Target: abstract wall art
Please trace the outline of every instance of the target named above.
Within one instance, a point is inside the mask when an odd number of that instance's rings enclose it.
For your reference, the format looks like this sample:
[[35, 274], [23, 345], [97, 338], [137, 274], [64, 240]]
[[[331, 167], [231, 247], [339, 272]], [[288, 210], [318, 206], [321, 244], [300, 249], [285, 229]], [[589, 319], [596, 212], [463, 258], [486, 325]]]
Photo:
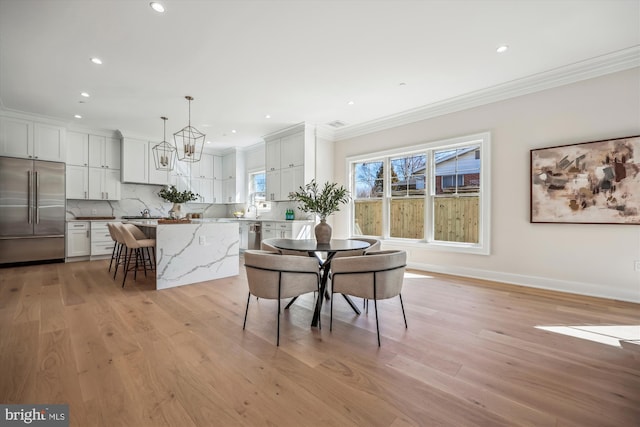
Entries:
[[635, 136], [530, 150], [531, 195], [530, 218], [531, 223], [629, 224], [640, 224], [640, 136]]

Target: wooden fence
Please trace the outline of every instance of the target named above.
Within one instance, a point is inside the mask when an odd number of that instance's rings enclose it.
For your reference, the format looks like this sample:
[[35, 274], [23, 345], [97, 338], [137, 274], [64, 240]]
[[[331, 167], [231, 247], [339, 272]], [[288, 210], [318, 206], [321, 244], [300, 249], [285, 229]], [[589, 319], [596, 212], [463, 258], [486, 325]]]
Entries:
[[[479, 197], [439, 197], [434, 199], [434, 222], [435, 226], [434, 233], [435, 240], [444, 241], [478, 243], [479, 209]], [[408, 199], [392, 199], [390, 210], [390, 237], [414, 239], [424, 239], [424, 211], [425, 199]], [[355, 221], [363, 235], [382, 236], [382, 200], [377, 199], [373, 200], [355, 200]]]

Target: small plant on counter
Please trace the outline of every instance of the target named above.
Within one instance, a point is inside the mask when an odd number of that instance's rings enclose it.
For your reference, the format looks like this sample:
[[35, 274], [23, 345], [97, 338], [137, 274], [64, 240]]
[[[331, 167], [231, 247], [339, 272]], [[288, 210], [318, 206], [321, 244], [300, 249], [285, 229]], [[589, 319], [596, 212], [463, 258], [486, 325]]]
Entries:
[[175, 186], [171, 185], [171, 186], [164, 187], [159, 191], [158, 195], [166, 201], [174, 203], [184, 203], [197, 200], [200, 196], [200, 195], [189, 190], [181, 191], [183, 192], [179, 192]]

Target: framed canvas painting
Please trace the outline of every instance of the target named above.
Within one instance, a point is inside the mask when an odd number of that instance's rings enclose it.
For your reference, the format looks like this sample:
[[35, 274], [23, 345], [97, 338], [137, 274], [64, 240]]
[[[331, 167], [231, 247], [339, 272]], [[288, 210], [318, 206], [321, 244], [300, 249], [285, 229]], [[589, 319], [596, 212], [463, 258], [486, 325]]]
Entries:
[[627, 224], [640, 224], [640, 135], [621, 138], [536, 149], [530, 151], [531, 196], [530, 209], [530, 222], [535, 223]]

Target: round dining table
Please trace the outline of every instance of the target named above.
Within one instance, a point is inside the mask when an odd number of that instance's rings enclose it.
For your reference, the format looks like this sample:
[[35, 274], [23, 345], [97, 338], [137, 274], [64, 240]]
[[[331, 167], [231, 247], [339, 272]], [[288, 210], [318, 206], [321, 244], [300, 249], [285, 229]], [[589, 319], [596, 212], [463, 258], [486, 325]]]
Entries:
[[[366, 250], [371, 244], [365, 241], [349, 239], [333, 239], [327, 244], [319, 244], [315, 239], [293, 239], [271, 238], [263, 240], [264, 242], [279, 249], [293, 251], [306, 252], [309, 256], [313, 256], [317, 258], [319, 262], [321, 270], [320, 285], [320, 292], [317, 300], [311, 326], [318, 326], [323, 300], [322, 295], [328, 295], [326, 289], [330, 271], [330, 267], [331, 261], [337, 253], [341, 252], [357, 250]], [[342, 295], [356, 313], [360, 315], [360, 311], [348, 296]], [[292, 301], [287, 306], [291, 305]]]

